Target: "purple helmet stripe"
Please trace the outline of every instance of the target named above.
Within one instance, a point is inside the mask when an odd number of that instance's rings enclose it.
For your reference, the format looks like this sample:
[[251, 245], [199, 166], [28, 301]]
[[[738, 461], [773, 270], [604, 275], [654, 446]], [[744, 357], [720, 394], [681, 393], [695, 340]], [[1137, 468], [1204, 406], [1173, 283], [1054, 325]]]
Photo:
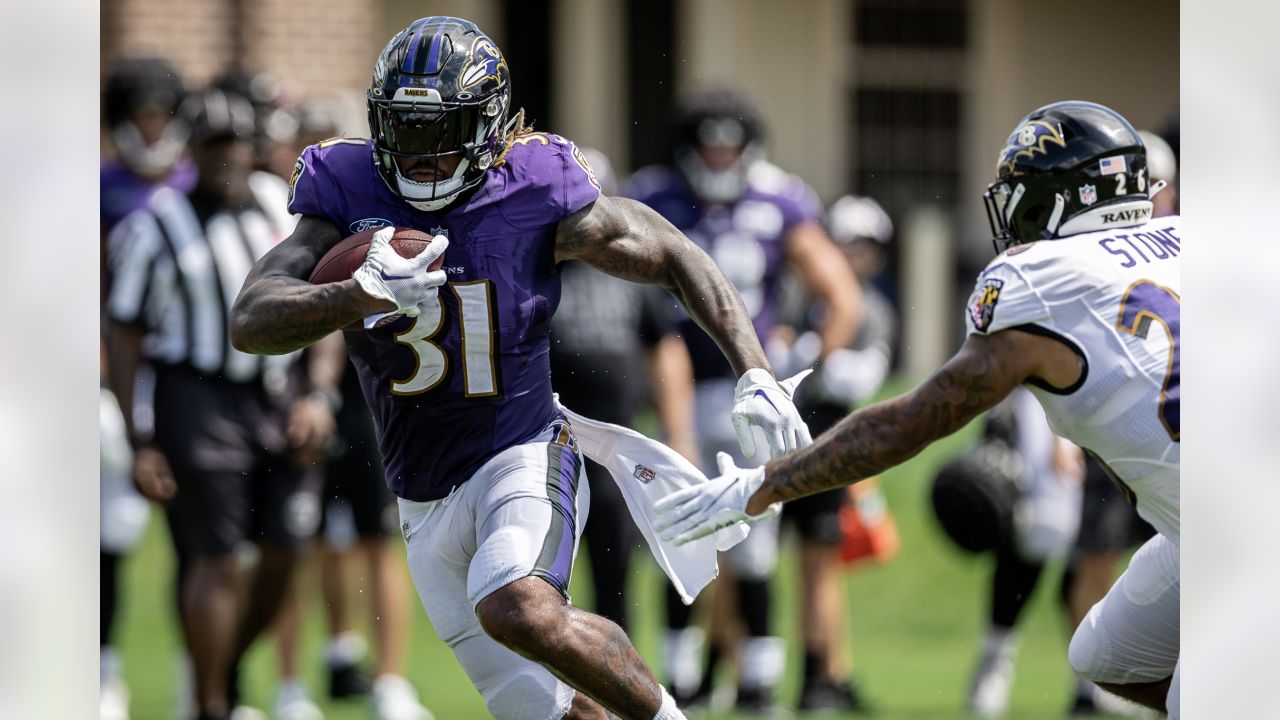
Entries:
[[438, 26], [432, 39], [428, 55], [426, 61], [425, 73], [432, 75], [436, 74], [440, 72], [440, 47], [444, 38], [443, 25]]
[[416, 21], [409, 27], [410, 37], [408, 43], [408, 49], [401, 66], [402, 72], [411, 73], [416, 72], [414, 68], [417, 55], [420, 44], [419, 37], [422, 27], [437, 19], [437, 17], [433, 16], [428, 18], [423, 18]]

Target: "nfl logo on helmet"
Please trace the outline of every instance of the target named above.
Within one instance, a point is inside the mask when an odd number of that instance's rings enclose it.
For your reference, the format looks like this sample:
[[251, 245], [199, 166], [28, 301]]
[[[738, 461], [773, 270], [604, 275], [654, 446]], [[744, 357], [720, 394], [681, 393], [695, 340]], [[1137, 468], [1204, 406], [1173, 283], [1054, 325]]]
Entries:
[[1089, 184], [1078, 187], [1078, 193], [1080, 201], [1083, 205], [1088, 206], [1094, 204], [1097, 200], [1096, 186]]

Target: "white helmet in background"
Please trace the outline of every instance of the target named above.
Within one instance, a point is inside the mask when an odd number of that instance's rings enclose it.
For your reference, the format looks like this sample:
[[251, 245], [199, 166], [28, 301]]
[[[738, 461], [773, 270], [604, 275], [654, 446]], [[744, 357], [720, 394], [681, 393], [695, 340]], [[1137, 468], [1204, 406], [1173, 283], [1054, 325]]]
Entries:
[[1143, 130], [1138, 133], [1141, 137], [1146, 150], [1148, 172], [1151, 181], [1163, 180], [1172, 184], [1177, 177], [1177, 159], [1171, 147], [1163, 138], [1151, 131]]
[[860, 240], [869, 240], [882, 247], [886, 247], [890, 244], [893, 234], [893, 225], [889, 216], [877, 202], [869, 197], [847, 195], [838, 199], [828, 210], [826, 221], [828, 233], [837, 244], [844, 245]]

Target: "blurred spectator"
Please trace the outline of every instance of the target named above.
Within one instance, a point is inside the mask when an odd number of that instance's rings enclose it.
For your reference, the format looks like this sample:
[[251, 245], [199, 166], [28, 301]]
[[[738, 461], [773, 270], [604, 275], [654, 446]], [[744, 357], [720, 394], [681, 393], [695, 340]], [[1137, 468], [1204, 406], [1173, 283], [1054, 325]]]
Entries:
[[105, 127], [110, 144], [109, 157], [104, 159], [100, 175], [101, 226], [104, 234], [129, 213], [142, 207], [147, 197], [156, 187], [167, 186], [186, 193], [195, 183], [195, 167], [184, 157], [188, 129], [175, 114], [186, 93], [182, 78], [166, 60], [154, 57], [123, 58], [107, 75], [102, 103]]
[[[329, 637], [325, 655], [329, 696], [334, 699], [372, 695], [372, 711], [376, 720], [428, 720], [432, 717], [406, 676], [406, 655], [410, 632], [410, 590], [398, 547], [398, 513], [394, 496], [387, 486], [372, 419], [353, 367], [349, 363], [341, 333], [335, 333], [304, 351], [311, 376], [337, 391], [316, 396], [336, 414], [336, 432], [325, 463], [321, 534], [321, 586]], [[306, 147], [338, 135], [341, 127], [336, 110], [322, 102], [307, 101], [282, 110], [288, 120], [277, 117], [268, 169], [289, 180], [296, 160]], [[321, 714], [299, 679], [299, 655], [302, 621], [302, 597], [310, 595], [295, 587], [278, 623], [278, 652], [281, 668], [275, 708], [276, 720], [312, 720]], [[368, 580], [367, 598], [376, 656], [373, 682], [358, 666], [366, 653], [366, 641], [353, 627], [349, 598], [357, 584], [347, 570], [353, 560], [367, 566], [355, 575]]]
[[[144, 206], [148, 196], [156, 187], [169, 186], [185, 192], [194, 184], [195, 167], [183, 158], [187, 130], [175, 114], [185, 92], [181, 78], [167, 61], [155, 57], [124, 58], [108, 72], [102, 101], [104, 126], [110, 143], [100, 169], [100, 226], [101, 290], [104, 301], [109, 284], [106, 236], [125, 215]], [[112, 643], [119, 600], [119, 578], [121, 559], [140, 537], [148, 519], [148, 505], [130, 482], [131, 451], [124, 433], [124, 421], [114, 394], [106, 387], [108, 372], [105, 343], [101, 353], [100, 427], [102, 458], [100, 480], [100, 709], [101, 720], [127, 720], [129, 692], [122, 678], [119, 656]]]
[[255, 128], [252, 140], [255, 163], [255, 169], [279, 174], [280, 156], [285, 155], [290, 169], [297, 155], [294, 151], [294, 141], [298, 134], [297, 118], [290, 110], [293, 102], [283, 83], [273, 75], [236, 66], [228, 70], [211, 83], [212, 87], [248, 99], [254, 111]]
[[[827, 212], [825, 225], [862, 289], [862, 312], [856, 335], [848, 346], [833, 351], [820, 361], [822, 341], [818, 331], [827, 308], [792, 290], [785, 317], [794, 318], [803, 333], [788, 347], [783, 332], [771, 339], [770, 353], [779, 375], [789, 375], [811, 366], [816, 371], [797, 391], [797, 404], [812, 434], [824, 433], [857, 406], [869, 402], [883, 385], [891, 366], [898, 319], [892, 304], [871, 282], [885, 267], [893, 236], [892, 220], [874, 199], [849, 195], [838, 199]], [[867, 713], [870, 709], [852, 678], [852, 662], [842, 645], [845, 605], [841, 581], [842, 512], [849, 512], [850, 495], [842, 488], [802, 498], [784, 506], [783, 521], [794, 523], [800, 539], [802, 578], [801, 622], [805, 647], [802, 689], [798, 706], [801, 711], [835, 710]]]
[[[551, 354], [552, 385], [566, 408], [601, 421], [631, 427], [643, 402], [652, 399], [667, 444], [695, 463], [699, 460], [693, 434], [693, 385], [690, 361], [683, 340], [675, 333], [681, 315], [670, 296], [659, 289], [622, 281], [577, 261], [560, 265], [562, 288], [560, 306], [552, 319]], [[595, 592], [595, 612], [629, 630], [626, 589], [631, 567], [631, 552], [641, 539], [615, 481], [605, 468], [587, 459], [586, 471], [591, 490], [591, 509], [584, 533]], [[585, 147], [581, 150], [594, 171], [605, 195], [616, 194], [616, 184], [611, 164], [601, 152]]]
[[[287, 189], [276, 177], [252, 172], [253, 112], [245, 99], [214, 89], [186, 98], [181, 109], [198, 178], [189, 194], [166, 188], [153, 193], [143, 209], [121, 222], [109, 237], [112, 283], [107, 302], [111, 384], [123, 408], [132, 408], [139, 363], [144, 360], [154, 365], [154, 429], [150, 437], [141, 433], [126, 410], [124, 423], [134, 451], [133, 478], [143, 495], [164, 504], [182, 571], [179, 578], [182, 624], [193, 667], [199, 719], [227, 718], [236, 703], [232, 670], [257, 635], [271, 623], [283, 598], [300, 548], [316, 529], [319, 491], [303, 472], [329, 440], [333, 421], [326, 406], [307, 398], [290, 356], [266, 358], [239, 353], [227, 341], [227, 311], [252, 263], [291, 231], [293, 221], [285, 209]], [[248, 579], [236, 553], [250, 541], [260, 550], [256, 571]]]
[[[1048, 561], [1067, 557], [1079, 526], [1085, 458], [1078, 448], [1053, 434], [1043, 410], [1031, 392], [1020, 388], [988, 414], [986, 427], [976, 452], [960, 467], [990, 475], [1005, 473], [1015, 489], [997, 527], [1003, 528], [990, 549], [995, 553], [996, 567], [992, 577], [987, 630], [969, 691], [969, 712], [980, 717], [1004, 716], [1014, 684], [1014, 667], [1018, 654], [1018, 621]], [[957, 506], [948, 507], [942, 502], [937, 512], [942, 516], [964, 511]], [[978, 486], [996, 480], [976, 477], [966, 479]], [[1004, 458], [1003, 462], [987, 462], [997, 449]], [[980, 519], [951, 519], [952, 523], [974, 523]]]
[[[743, 299], [761, 341], [767, 343], [777, 321], [779, 277], [790, 263], [813, 296], [829, 308], [820, 328], [820, 358], [848, 344], [857, 328], [859, 284], [821, 227], [821, 207], [815, 195], [803, 181], [764, 161], [764, 128], [759, 112], [743, 95], [726, 87], [683, 95], [677, 103], [672, 125], [672, 165], [637, 171], [626, 194], [652, 207], [712, 257]], [[770, 578], [776, 566], [778, 518], [756, 525], [748, 539], [728, 552], [725, 573], [734, 579], [739, 611], [746, 633], [739, 656], [738, 707], [749, 712], [775, 708], [775, 692], [785, 664], [785, 643], [770, 630]], [[762, 464], [763, 453], [750, 461], [744, 457], [730, 419], [736, 376], [709, 336], [687, 317], [682, 324], [697, 383], [695, 415], [704, 471], [716, 475], [715, 453], [725, 451], [742, 467]], [[691, 612], [669, 591], [665, 664], [672, 693], [682, 707], [706, 701], [710, 697], [712, 672], [702, 669], [703, 631], [690, 625]], [[727, 648], [714, 648], [707, 661], [710, 667]], [[715, 612], [713, 622], [726, 623], [727, 617]]]

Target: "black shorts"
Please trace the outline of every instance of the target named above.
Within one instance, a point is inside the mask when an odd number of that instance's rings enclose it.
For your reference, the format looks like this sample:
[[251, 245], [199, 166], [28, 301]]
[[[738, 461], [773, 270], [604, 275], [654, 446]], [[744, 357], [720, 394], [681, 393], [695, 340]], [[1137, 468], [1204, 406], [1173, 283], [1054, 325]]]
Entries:
[[266, 541], [284, 550], [297, 550], [313, 536], [319, 523], [319, 475], [300, 472], [291, 460], [286, 438], [287, 403], [270, 398], [259, 383], [237, 384], [184, 367], [156, 367], [154, 441], [170, 463], [179, 490], [166, 509], [177, 552], [182, 557], [230, 555], [244, 541]]
[[[840, 511], [848, 503], [848, 489], [841, 487], [797, 499], [785, 504], [782, 513], [783, 521], [794, 523], [802, 539], [824, 544], [836, 545], [842, 541], [842, 531], [840, 523]], [[816, 437], [837, 423], [850, 412], [845, 407], [823, 403], [803, 404], [798, 410], [809, 428], [812, 436]]]
[[1119, 552], [1140, 544], [1155, 534], [1154, 529], [1137, 515], [1136, 509], [1126, 500], [1123, 492], [1095, 459], [1086, 456], [1086, 475], [1083, 494], [1081, 522], [1075, 546], [1077, 552]]
[[325, 470], [324, 501], [326, 509], [332, 502], [344, 502], [350, 506], [357, 535], [361, 538], [385, 537], [400, 532], [397, 499], [387, 486], [375, 428], [353, 369], [349, 366], [342, 385], [343, 401], [336, 418], [337, 425], [334, 452]]

